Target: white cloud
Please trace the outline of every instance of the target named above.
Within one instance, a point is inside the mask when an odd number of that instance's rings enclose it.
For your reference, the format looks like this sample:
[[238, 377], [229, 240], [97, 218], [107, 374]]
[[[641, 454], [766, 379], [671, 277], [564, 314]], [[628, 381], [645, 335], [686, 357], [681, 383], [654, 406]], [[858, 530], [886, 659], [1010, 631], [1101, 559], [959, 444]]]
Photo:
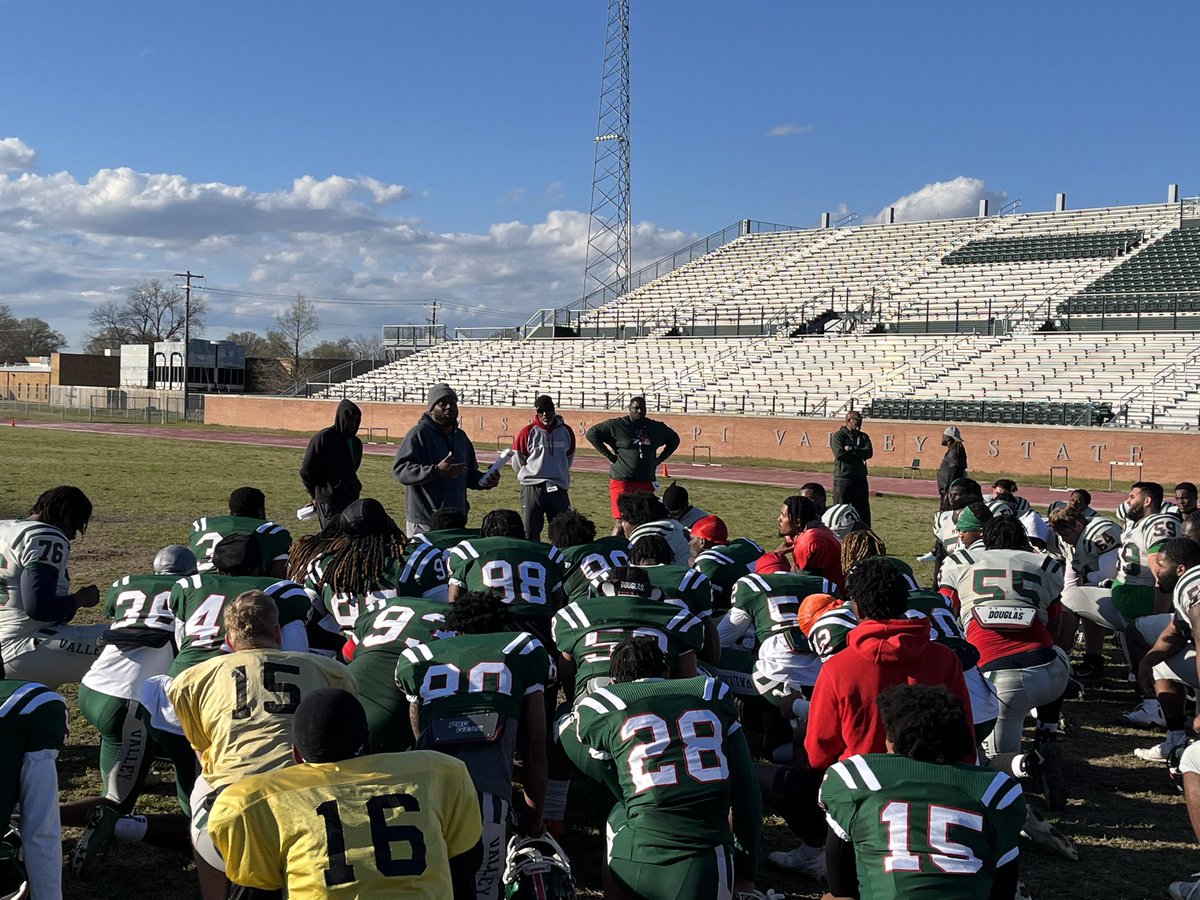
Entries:
[[809, 133], [815, 129], [815, 125], [807, 124], [801, 125], [793, 123], [781, 123], [773, 127], [766, 132], [766, 136], [771, 137], [780, 137], [794, 135], [801, 135]]
[[30, 171], [36, 166], [36, 152], [19, 138], [13, 137], [0, 139], [0, 173], [8, 171]]
[[917, 221], [972, 216], [977, 214], [980, 199], [989, 200], [989, 212], [996, 213], [1008, 200], [1008, 193], [989, 191], [982, 179], [960, 176], [952, 180], [930, 183], [915, 191], [901, 197], [889, 204], [876, 215], [862, 220], [867, 223], [876, 223], [884, 221], [888, 207], [895, 207], [897, 221]]
[[[119, 167], [100, 170], [82, 182], [69, 173], [0, 175], [0, 299], [18, 315], [40, 315], [69, 336], [78, 350], [90, 310], [102, 300], [117, 298], [138, 281], [186, 270], [206, 273], [208, 286], [291, 296], [300, 291], [313, 298], [396, 299], [396, 305], [322, 303], [319, 308], [330, 335], [376, 330], [379, 325], [423, 320], [424, 311], [400, 301], [432, 297], [477, 311], [449, 311], [439, 319], [455, 324], [498, 324], [522, 320], [534, 309], [570, 303], [581, 294], [589, 215], [576, 210], [552, 210], [539, 222], [501, 221], [480, 232], [437, 232], [424, 227], [419, 219], [396, 216], [390, 205], [414, 198], [410, 188], [367, 177], [297, 177], [283, 190], [260, 192], [238, 184], [192, 182], [183, 174], [141, 172]], [[250, 299], [209, 294], [209, 337], [247, 328], [265, 330], [284, 301]], [[650, 262], [685, 245], [696, 236], [640, 222], [634, 228], [635, 266]], [[34, 151], [16, 138], [0, 145], [32, 161]]]

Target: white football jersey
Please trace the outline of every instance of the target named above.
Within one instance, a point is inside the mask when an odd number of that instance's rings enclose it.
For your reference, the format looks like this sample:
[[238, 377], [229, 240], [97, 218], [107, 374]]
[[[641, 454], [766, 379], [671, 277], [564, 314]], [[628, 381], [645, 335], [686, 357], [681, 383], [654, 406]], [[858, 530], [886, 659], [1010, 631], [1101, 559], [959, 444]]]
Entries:
[[1003, 604], [1034, 607], [1044, 622], [1049, 605], [1061, 595], [1064, 584], [1063, 565], [1053, 557], [1035, 552], [1015, 550], [992, 550], [972, 548], [958, 551], [944, 561], [939, 578], [940, 586], [953, 589], [957, 594], [960, 604], [960, 619], [965, 627], [976, 605]]
[[1190, 614], [1192, 610], [1200, 601], [1200, 565], [1187, 570], [1178, 580], [1173, 593], [1173, 606], [1177, 617], [1176, 625], [1189, 641], [1195, 643], [1195, 636], [1192, 632]]
[[1179, 537], [1181, 530], [1181, 520], [1176, 516], [1164, 513], [1150, 514], [1127, 527], [1120, 550], [1121, 564], [1118, 582], [1128, 586], [1154, 586], [1155, 580], [1150, 564], [1151, 550], [1167, 540]]
[[1119, 554], [1122, 540], [1122, 527], [1117, 523], [1101, 517], [1096, 517], [1088, 521], [1075, 545], [1072, 560], [1073, 566], [1083, 580], [1088, 574], [1100, 571], [1108, 561], [1102, 562], [1102, 558], [1109, 554], [1115, 553]]
[[43, 522], [17, 519], [0, 521], [0, 643], [30, 636], [47, 624], [30, 618], [26, 612], [21, 596], [20, 581], [26, 567], [36, 564], [50, 565], [58, 571], [57, 591], [60, 597], [70, 593], [68, 563], [70, 543], [62, 531]]
[[934, 535], [941, 544], [946, 554], [950, 555], [961, 548], [961, 542], [954, 519], [954, 511], [948, 510], [935, 513], [933, 529]]

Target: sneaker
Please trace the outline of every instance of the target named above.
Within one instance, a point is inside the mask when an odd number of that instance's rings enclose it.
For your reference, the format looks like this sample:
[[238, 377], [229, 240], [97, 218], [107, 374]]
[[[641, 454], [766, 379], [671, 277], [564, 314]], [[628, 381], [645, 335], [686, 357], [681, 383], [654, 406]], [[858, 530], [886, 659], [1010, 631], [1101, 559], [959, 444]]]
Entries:
[[[1169, 897], [1173, 900], [1200, 900], [1200, 881], [1181, 881], [1170, 883], [1168, 891]], [[1200, 873], [1194, 873], [1194, 877]]]
[[1102, 660], [1098, 662], [1090, 660], [1085, 660], [1075, 666], [1072, 674], [1075, 679], [1081, 681], [1093, 681], [1102, 679], [1105, 675], [1105, 666]]
[[88, 812], [86, 829], [71, 851], [70, 860], [70, 868], [74, 877], [79, 880], [85, 880], [95, 862], [103, 856], [115, 840], [115, 827], [121, 816], [114, 808], [101, 804], [96, 804]]
[[1140, 728], [1165, 728], [1166, 724], [1159, 702], [1154, 698], [1144, 700], [1133, 710], [1124, 714], [1122, 718], [1123, 722]]
[[932, 552], [927, 552], [916, 557], [916, 561], [921, 562], [934, 562], [936, 559], [936, 555]]
[[1145, 761], [1164, 763], [1168, 762], [1172, 751], [1182, 742], [1169, 738], [1160, 743], [1148, 748], [1135, 748], [1133, 752], [1136, 757]]
[[1029, 805], [1027, 809], [1027, 816], [1021, 833], [1036, 845], [1055, 853], [1071, 861], [1078, 861], [1079, 853], [1073, 842], [1054, 826], [1050, 824], [1036, 807]]
[[768, 860], [777, 867], [790, 871], [805, 873], [824, 880], [826, 874], [825, 853], [823, 848], [802, 844], [791, 851], [775, 851], [768, 854]]

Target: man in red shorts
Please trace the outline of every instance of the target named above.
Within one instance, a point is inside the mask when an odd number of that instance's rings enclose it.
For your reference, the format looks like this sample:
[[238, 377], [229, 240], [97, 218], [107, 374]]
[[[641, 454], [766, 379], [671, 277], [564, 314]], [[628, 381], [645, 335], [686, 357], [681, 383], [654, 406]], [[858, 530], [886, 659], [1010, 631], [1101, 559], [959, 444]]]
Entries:
[[[646, 401], [642, 395], [631, 398], [626, 416], [609, 419], [591, 427], [585, 434], [586, 439], [597, 451], [611, 462], [610, 475], [610, 489], [611, 509], [614, 520], [620, 519], [616, 498], [624, 493], [641, 491], [654, 493], [653, 483], [657, 466], [669, 459], [681, 443], [678, 434], [665, 423], [647, 418]], [[613, 534], [620, 532], [620, 523], [616, 522]]]

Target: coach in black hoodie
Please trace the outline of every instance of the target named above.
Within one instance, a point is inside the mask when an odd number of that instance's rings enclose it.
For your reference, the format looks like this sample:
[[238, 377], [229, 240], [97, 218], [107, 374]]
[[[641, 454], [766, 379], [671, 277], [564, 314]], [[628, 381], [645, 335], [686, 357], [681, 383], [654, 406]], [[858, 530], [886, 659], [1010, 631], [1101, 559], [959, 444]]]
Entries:
[[338, 517], [345, 507], [360, 498], [361, 484], [356, 474], [362, 459], [362, 441], [357, 435], [362, 416], [360, 408], [351, 401], [343, 399], [337, 407], [334, 425], [318, 432], [310, 440], [299, 474], [307, 492], [314, 500], [322, 529]]

